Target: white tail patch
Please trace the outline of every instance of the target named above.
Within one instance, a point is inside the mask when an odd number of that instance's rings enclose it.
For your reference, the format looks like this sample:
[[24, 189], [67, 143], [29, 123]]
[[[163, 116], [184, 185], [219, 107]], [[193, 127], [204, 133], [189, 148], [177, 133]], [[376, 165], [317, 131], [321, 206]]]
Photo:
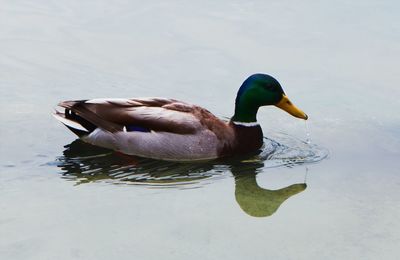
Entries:
[[59, 121], [67, 126], [68, 126], [75, 129], [87, 132], [89, 131], [80, 124], [76, 122], [61, 116], [55, 113], [52, 115]]

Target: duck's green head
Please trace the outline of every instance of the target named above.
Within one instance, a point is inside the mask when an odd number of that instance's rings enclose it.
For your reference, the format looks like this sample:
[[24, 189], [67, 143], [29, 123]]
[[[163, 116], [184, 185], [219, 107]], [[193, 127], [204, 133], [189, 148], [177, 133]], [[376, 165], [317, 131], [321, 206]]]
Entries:
[[285, 94], [279, 82], [274, 78], [265, 74], [253, 74], [244, 81], [237, 94], [235, 105], [235, 113], [231, 120], [238, 122], [243, 122], [245, 123], [256, 122], [256, 115], [259, 107], [261, 106], [274, 105], [284, 110], [290, 114], [296, 117], [307, 120], [308, 116], [291, 102]]

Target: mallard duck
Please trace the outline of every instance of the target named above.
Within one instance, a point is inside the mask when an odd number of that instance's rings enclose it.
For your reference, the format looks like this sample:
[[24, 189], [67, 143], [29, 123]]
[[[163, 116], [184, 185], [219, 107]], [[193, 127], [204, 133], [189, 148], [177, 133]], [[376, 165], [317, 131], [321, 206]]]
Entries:
[[247, 78], [240, 87], [236, 98], [234, 116], [228, 121], [221, 120], [204, 108], [173, 99], [161, 98], [141, 98], [121, 99], [117, 98], [70, 101], [62, 101], [58, 105], [62, 110], [56, 110], [53, 115], [74, 133], [87, 143], [114, 150], [126, 154], [156, 159], [175, 161], [184, 161], [207, 160], [254, 152], [260, 149], [263, 144], [263, 132], [256, 118], [259, 107], [273, 105], [284, 110], [295, 117], [306, 120], [308, 116], [294, 105], [289, 100], [278, 81], [271, 76], [264, 74], [254, 74]]

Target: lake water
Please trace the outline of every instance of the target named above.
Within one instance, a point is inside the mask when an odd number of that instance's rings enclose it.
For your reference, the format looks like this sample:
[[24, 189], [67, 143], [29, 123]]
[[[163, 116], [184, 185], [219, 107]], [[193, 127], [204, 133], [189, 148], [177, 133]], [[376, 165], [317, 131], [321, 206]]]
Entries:
[[[400, 73], [400, 26], [399, 1], [307, 1], [297, 4], [290, 1], [168, 1], [30, 1], [2, 0], [0, 11], [0, 259], [397, 259], [400, 254], [400, 162]], [[231, 117], [237, 89], [247, 76], [257, 72], [269, 73], [278, 79], [293, 102], [308, 114], [309, 144], [305, 123], [271, 107], [262, 108], [257, 116], [266, 137], [263, 152], [257, 156], [193, 164], [168, 163], [125, 156], [84, 144], [51, 116], [54, 106], [61, 100], [103, 97], [132, 97], [153, 96], [170, 97], [201, 105], [221, 117]]]

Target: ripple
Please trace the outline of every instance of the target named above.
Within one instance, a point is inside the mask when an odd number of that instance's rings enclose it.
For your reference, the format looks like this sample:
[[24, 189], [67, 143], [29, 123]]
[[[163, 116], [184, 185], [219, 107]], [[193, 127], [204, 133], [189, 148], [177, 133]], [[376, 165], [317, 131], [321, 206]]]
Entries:
[[284, 133], [279, 132], [273, 134], [273, 139], [265, 138], [264, 147], [262, 151], [258, 156], [258, 159], [264, 162], [266, 168], [277, 167], [283, 166], [292, 167], [298, 165], [315, 163], [320, 161], [328, 157], [329, 153], [328, 149], [322, 147], [299, 139]]

